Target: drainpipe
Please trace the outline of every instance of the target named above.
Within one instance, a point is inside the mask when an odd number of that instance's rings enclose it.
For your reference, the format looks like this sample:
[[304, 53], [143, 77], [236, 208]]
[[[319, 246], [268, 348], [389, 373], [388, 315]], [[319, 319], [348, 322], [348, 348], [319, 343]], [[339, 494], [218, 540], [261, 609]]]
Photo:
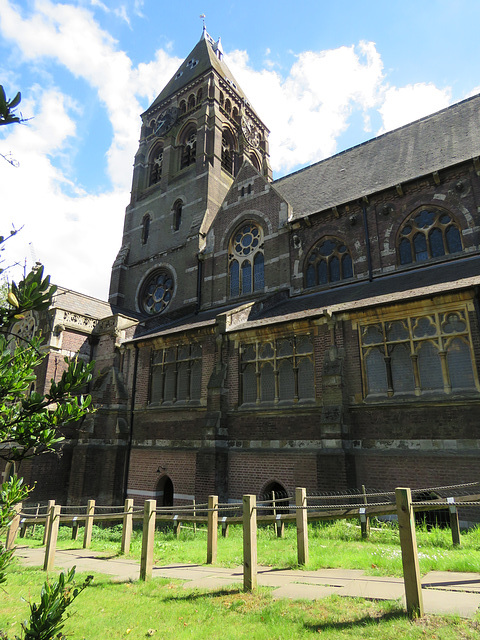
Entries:
[[200, 310], [201, 306], [202, 283], [203, 277], [203, 261], [200, 252], [197, 257], [198, 261], [197, 274], [197, 300], [195, 313], [198, 314]]
[[373, 281], [373, 274], [372, 263], [370, 242], [368, 225], [366, 204], [367, 202], [366, 197], [363, 197], [360, 202], [362, 207], [364, 228], [365, 239], [367, 258], [368, 273], [369, 281]]
[[136, 395], [136, 387], [138, 367], [139, 352], [138, 345], [134, 343], [135, 353], [133, 377], [131, 399], [131, 403], [129, 421], [129, 437], [127, 447], [126, 458], [124, 472], [124, 485], [123, 490], [124, 496], [124, 500], [128, 497], [127, 495], [129, 471], [133, 437], [134, 417], [134, 411]]

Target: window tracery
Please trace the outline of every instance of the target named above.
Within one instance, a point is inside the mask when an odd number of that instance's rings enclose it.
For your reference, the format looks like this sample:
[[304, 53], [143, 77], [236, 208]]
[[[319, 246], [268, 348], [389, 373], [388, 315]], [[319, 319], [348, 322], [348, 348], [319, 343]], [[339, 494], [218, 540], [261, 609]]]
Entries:
[[306, 260], [305, 277], [305, 285], [307, 288], [339, 281], [353, 277], [353, 264], [351, 256], [346, 245], [340, 240], [336, 238], [328, 238], [322, 240], [314, 246], [308, 255]]
[[230, 241], [229, 252], [229, 265], [230, 297], [236, 297], [254, 292], [263, 290], [265, 285], [264, 268], [263, 241], [263, 231], [260, 226], [252, 222], [248, 222], [242, 224], [233, 235]]
[[231, 133], [227, 129], [223, 131], [222, 138], [222, 144], [221, 165], [223, 169], [233, 175], [234, 165], [234, 159], [235, 149], [233, 137]]
[[163, 146], [159, 146], [153, 151], [149, 165], [149, 177], [148, 186], [158, 183], [161, 179], [163, 166]]
[[200, 344], [190, 343], [191, 344], [172, 346], [152, 352], [150, 372], [149, 402], [157, 404], [193, 403], [198, 404], [201, 398], [202, 354], [202, 348]]
[[257, 404], [268, 403], [277, 404], [282, 402], [293, 403], [315, 400], [314, 365], [313, 341], [310, 335], [297, 335], [264, 342], [259, 341], [242, 345], [240, 350], [241, 372], [241, 404]]
[[445, 210], [434, 208], [424, 209], [416, 212], [407, 219], [400, 230], [398, 248], [399, 261], [402, 265], [425, 261], [429, 259], [460, 252], [463, 250], [460, 230], [452, 215]]
[[170, 271], [163, 266], [148, 277], [141, 290], [139, 302], [142, 310], [149, 314], [157, 314], [163, 312], [170, 302], [174, 293], [174, 279]]
[[366, 397], [389, 397], [408, 394], [418, 396], [430, 393], [442, 393], [446, 394], [468, 392], [480, 389], [474, 364], [473, 347], [466, 307], [423, 314], [413, 314], [407, 317], [384, 320], [359, 327], [363, 374]]
[[191, 127], [184, 134], [182, 143], [181, 148], [181, 169], [189, 166], [195, 162], [196, 158], [196, 149], [197, 133], [195, 128]]

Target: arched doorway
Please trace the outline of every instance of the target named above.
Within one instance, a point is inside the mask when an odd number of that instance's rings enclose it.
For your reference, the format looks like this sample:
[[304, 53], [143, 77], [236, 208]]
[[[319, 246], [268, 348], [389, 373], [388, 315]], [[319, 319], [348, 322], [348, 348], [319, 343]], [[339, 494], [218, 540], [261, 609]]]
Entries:
[[159, 481], [157, 487], [157, 502], [158, 506], [173, 506], [174, 496], [174, 489], [172, 480], [169, 476], [165, 475]]
[[[284, 486], [278, 482], [272, 480], [265, 488], [259, 499], [265, 501], [275, 501], [271, 508], [265, 510], [265, 514], [284, 513], [288, 513], [288, 509], [284, 509], [284, 507], [289, 506], [289, 496]], [[277, 510], [276, 506], [281, 506], [282, 509]]]

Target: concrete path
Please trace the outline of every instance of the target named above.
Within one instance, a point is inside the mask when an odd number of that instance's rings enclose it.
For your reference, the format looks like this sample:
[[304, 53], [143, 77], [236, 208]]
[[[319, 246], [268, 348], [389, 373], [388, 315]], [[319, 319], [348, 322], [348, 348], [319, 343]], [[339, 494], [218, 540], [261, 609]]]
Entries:
[[[273, 587], [272, 597], [311, 600], [316, 600], [333, 594], [379, 600], [401, 600], [405, 606], [404, 584], [402, 578], [367, 576], [360, 570], [325, 569], [316, 571], [286, 570], [258, 567], [258, 585]], [[431, 614], [453, 614], [462, 617], [473, 617], [480, 607], [480, 573], [430, 572], [422, 578], [422, 588], [425, 612]], [[153, 568], [153, 578], [160, 577], [185, 581], [184, 588], [213, 590], [243, 584], [243, 566], [231, 569], [206, 565], [175, 564]], [[110, 557], [88, 550], [56, 550], [55, 565], [58, 569], [76, 567], [78, 572], [95, 572], [111, 575], [115, 581], [137, 580], [139, 576], [139, 565], [137, 561], [116, 557]], [[18, 546], [16, 556], [23, 564], [29, 566], [43, 566], [44, 550]]]

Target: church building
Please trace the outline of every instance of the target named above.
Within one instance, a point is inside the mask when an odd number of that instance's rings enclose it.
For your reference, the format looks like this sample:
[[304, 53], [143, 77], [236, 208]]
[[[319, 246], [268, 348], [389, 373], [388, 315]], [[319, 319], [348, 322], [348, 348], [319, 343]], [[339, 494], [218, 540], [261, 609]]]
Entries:
[[33, 500], [55, 499], [62, 504], [83, 504], [92, 497], [100, 504], [119, 504], [128, 496], [138, 504], [155, 497], [160, 505], [203, 503], [209, 494], [218, 494], [220, 502], [237, 501], [245, 494], [294, 493], [295, 487], [305, 487], [310, 495], [362, 487], [386, 491], [398, 486], [425, 487], [477, 481], [480, 455], [480, 313], [480, 96], [473, 97], [282, 178], [272, 181], [267, 127], [226, 65], [221, 45], [204, 32], [200, 40], [150, 107], [143, 113], [139, 146], [134, 163], [131, 199], [126, 209], [122, 244], [113, 266], [108, 303], [59, 288], [51, 309], [33, 321], [44, 327], [48, 355], [38, 383], [61, 374], [63, 356], [77, 353], [97, 364], [91, 391], [97, 411], [68, 433], [62, 456], [28, 460], [22, 472], [28, 482], [38, 481]]

